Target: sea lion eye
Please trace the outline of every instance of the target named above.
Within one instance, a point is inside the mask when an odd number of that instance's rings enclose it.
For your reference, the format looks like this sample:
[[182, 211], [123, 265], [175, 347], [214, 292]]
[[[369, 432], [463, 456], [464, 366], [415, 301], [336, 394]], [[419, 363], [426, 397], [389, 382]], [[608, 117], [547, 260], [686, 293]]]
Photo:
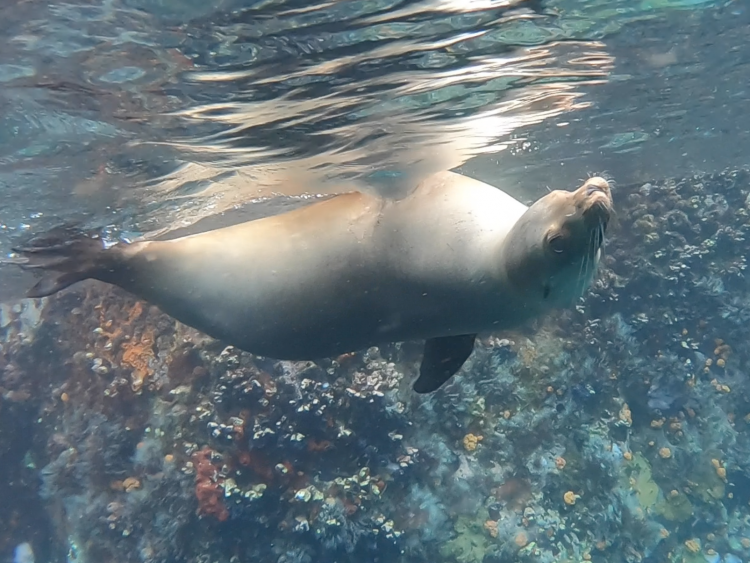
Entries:
[[560, 234], [555, 234], [548, 239], [548, 244], [551, 249], [556, 253], [561, 254], [565, 251], [565, 241], [564, 237]]

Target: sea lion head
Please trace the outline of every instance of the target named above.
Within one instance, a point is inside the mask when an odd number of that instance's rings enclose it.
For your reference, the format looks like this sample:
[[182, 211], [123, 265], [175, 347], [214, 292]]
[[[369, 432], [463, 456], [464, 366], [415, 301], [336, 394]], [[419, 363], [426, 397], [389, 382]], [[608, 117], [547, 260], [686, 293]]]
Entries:
[[536, 303], [543, 307], [567, 307], [581, 297], [593, 279], [599, 260], [606, 230], [613, 208], [609, 182], [600, 176], [588, 179], [576, 192], [553, 191], [533, 204], [512, 228], [503, 245], [503, 261], [507, 278], [522, 296], [524, 303]]

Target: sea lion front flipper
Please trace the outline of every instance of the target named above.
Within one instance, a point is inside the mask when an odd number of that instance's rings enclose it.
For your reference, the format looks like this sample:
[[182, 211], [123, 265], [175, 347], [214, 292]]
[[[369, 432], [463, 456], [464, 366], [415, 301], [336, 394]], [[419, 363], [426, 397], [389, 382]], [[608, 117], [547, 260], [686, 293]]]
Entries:
[[423, 358], [420, 368], [420, 374], [413, 387], [414, 391], [418, 393], [428, 393], [436, 390], [452, 377], [462, 366], [473, 350], [476, 333], [467, 335], [453, 336], [435, 338], [427, 340], [425, 344]]

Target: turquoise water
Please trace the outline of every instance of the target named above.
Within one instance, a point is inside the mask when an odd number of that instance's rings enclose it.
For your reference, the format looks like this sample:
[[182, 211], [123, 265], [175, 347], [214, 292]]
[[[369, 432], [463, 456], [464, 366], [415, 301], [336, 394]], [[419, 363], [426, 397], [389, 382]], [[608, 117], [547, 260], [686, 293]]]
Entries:
[[[750, 11], [743, 0], [585, 1], [273, 1], [79, 0], [52, 3], [12, 0], [0, 6], [0, 193], [0, 273], [0, 453], [0, 556], [6, 561], [310, 563], [343, 561], [500, 563], [520, 561], [701, 562], [750, 561], [747, 313], [748, 147], [746, 34]], [[100, 229], [108, 244], [140, 237], [178, 236], [279, 212], [343, 191], [359, 190], [387, 199], [401, 198], [429, 174], [449, 169], [480, 179], [529, 204], [551, 189], [575, 189], [588, 175], [603, 174], [614, 183], [616, 217], [610, 226], [599, 275], [579, 304], [522, 330], [481, 337], [460, 378], [425, 399], [409, 391], [422, 347], [399, 343], [309, 364], [261, 359], [213, 340], [125, 293], [100, 284], [78, 286], [46, 300], [20, 300], [35, 278], [18, 269], [11, 249], [61, 224]]]

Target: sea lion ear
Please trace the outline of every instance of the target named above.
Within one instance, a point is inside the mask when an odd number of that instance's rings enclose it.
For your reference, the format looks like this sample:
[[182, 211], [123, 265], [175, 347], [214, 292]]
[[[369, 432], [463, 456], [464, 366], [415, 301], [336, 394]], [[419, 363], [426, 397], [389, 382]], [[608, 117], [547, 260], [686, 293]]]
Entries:
[[462, 366], [473, 350], [476, 334], [434, 338], [426, 341], [420, 370], [420, 374], [413, 387], [414, 391], [418, 393], [427, 393], [435, 391], [451, 378]]

